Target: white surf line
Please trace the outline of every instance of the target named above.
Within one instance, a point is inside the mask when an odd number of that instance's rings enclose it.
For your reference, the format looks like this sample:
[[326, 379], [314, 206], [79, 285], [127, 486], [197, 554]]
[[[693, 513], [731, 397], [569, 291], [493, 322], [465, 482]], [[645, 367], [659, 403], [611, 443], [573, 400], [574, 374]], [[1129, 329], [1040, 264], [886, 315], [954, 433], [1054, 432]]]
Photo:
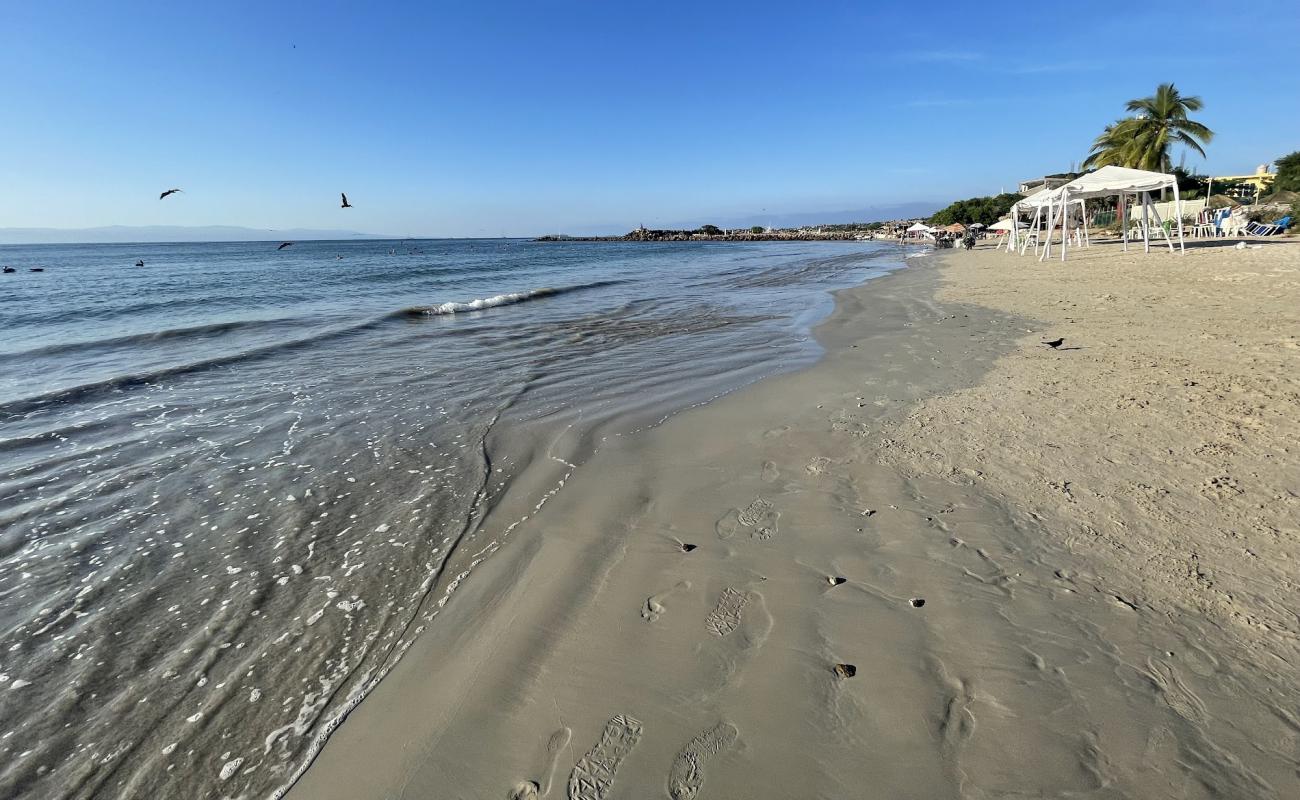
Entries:
[[[332, 735], [354, 709], [368, 696], [402, 659], [419, 636], [446, 605], [455, 591], [470, 576], [472, 569], [500, 547], [494, 539], [472, 557], [469, 566], [454, 577], [448, 584], [443, 595], [432, 607], [423, 613], [419, 611], [441, 574], [441, 568], [436, 569], [421, 583], [420, 598], [415, 604], [415, 616], [409, 620], [382, 664], [361, 676], [361, 683], [353, 688], [336, 714], [325, 722], [320, 731], [307, 746], [300, 763], [283, 784], [272, 791], [268, 800], [282, 800], [310, 767]], [[560, 491], [577, 466], [553, 455], [548, 449], [547, 457], [571, 467], [562, 479], [546, 493], [535, 507], [534, 513]], [[456, 542], [465, 540], [474, 514], [481, 507], [485, 494], [480, 491], [467, 514], [466, 528]], [[503, 531], [502, 538], [532, 515], [526, 515]], [[446, 565], [455, 549], [455, 543], [444, 556], [442, 565]], [[483, 435], [483, 443], [495, 422], [495, 418]], [[422, 623], [409, 627], [422, 618]], [[564, 431], [573, 428], [571, 423]]]

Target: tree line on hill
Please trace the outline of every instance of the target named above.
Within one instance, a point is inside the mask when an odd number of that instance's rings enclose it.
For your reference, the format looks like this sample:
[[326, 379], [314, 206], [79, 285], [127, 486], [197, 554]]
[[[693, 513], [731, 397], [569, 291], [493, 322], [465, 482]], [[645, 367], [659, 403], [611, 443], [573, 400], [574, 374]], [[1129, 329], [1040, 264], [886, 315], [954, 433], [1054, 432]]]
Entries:
[[927, 220], [930, 225], [941, 226], [957, 223], [968, 225], [977, 223], [988, 226], [1009, 215], [1012, 204], [1022, 199], [1023, 195], [1016, 193], [1004, 193], [994, 196], [978, 197], [957, 201], [938, 211]]

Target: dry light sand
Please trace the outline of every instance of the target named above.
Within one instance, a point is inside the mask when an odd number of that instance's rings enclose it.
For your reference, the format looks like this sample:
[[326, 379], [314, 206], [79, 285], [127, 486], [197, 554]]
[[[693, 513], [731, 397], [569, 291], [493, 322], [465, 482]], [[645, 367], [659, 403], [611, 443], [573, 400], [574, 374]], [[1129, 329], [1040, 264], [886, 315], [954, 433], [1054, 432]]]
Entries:
[[[550, 503], [475, 571], [395, 670], [337, 731], [290, 798], [925, 798], [1300, 798], [1300, 370], [1300, 242], [1267, 242], [1258, 250], [1203, 245], [1178, 256], [1095, 246], [1062, 265], [985, 249], [947, 254], [838, 295], [837, 312], [817, 331], [828, 355], [810, 370], [769, 380], [635, 436], [611, 440]], [[1039, 343], [1063, 335], [1060, 351]]]

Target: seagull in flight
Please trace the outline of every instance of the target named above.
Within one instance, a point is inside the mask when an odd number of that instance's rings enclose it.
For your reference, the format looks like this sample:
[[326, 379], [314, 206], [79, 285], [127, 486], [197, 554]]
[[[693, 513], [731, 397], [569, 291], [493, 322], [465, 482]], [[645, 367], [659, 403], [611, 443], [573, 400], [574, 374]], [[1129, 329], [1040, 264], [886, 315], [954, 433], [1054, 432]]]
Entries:
[[282, 242], [277, 248], [277, 250], [282, 250], [293, 245], [295, 242]]
[[347, 197], [345, 193], [341, 193], [342, 200], [341, 205], [342, 208], [351, 208], [353, 207], [348, 201]]
[[161, 193], [159, 199], [161, 200], [172, 194], [181, 192], [184, 190], [177, 188], [173, 188], [165, 191]]

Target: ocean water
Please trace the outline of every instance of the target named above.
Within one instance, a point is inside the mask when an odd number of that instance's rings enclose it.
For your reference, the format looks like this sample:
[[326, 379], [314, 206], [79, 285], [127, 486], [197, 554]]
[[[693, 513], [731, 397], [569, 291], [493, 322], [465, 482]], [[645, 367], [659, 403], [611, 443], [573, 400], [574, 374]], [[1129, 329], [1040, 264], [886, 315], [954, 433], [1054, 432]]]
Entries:
[[851, 242], [623, 244], [405, 240], [300, 243], [280, 251], [274, 243], [0, 246], [0, 261], [20, 270], [0, 277], [0, 797], [275, 797], [295, 779], [343, 715], [389, 670], [485, 558], [528, 529], [525, 521], [608, 436], [629, 435], [757, 379], [813, 362], [819, 353], [809, 330], [833, 308], [830, 292], [900, 267], [896, 245]]

